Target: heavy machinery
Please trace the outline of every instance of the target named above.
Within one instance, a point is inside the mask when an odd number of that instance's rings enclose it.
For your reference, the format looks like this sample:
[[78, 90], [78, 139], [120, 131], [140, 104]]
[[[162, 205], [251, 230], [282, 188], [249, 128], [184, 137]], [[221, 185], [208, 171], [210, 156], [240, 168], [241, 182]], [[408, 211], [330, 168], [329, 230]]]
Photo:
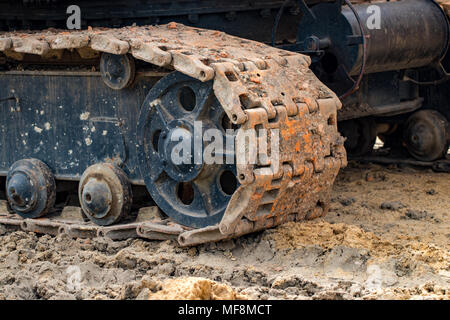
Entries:
[[[428, 163], [445, 157], [449, 144], [448, 65], [449, 26], [445, 4], [427, 0], [411, 0], [365, 3], [334, 1], [215, 1], [77, 1], [81, 16], [81, 30], [67, 30], [68, 7], [75, 3], [61, 0], [30, 1], [0, 1], [0, 77], [1, 137], [0, 174], [5, 175], [9, 214], [0, 215], [0, 223], [25, 230], [52, 234], [65, 233], [78, 237], [106, 236], [117, 239], [137, 236], [150, 239], [176, 239], [183, 246], [231, 238], [284, 223], [320, 217], [327, 212], [331, 188], [340, 168], [346, 165], [346, 151], [353, 155], [362, 155], [371, 151], [377, 135], [392, 149], [406, 148], [417, 160]], [[54, 204], [77, 186], [83, 216], [69, 217]], [[135, 205], [149, 197], [160, 210], [147, 218]], [[182, 155], [182, 161], [174, 160], [174, 155]], [[206, 160], [207, 150], [214, 161]]]

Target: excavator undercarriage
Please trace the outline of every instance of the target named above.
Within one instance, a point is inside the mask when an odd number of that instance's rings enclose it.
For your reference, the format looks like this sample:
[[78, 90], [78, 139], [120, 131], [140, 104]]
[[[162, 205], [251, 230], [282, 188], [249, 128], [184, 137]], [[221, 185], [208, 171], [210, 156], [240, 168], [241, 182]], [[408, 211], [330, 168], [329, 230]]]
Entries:
[[[108, 1], [79, 1], [83, 16], [82, 30], [65, 30], [67, 2], [62, 1], [0, 1], [0, 79], [1, 135], [0, 174], [4, 176], [5, 210], [0, 211], [0, 224], [32, 232], [87, 237], [106, 236], [115, 239], [138, 237], [157, 240], [177, 239], [181, 245], [192, 245], [231, 238], [272, 227], [288, 221], [301, 221], [323, 216], [328, 210], [331, 189], [340, 168], [347, 166], [347, 155], [361, 157], [371, 152], [377, 135], [394, 151], [406, 150], [420, 163], [439, 163], [439, 168], [448, 168], [449, 118], [447, 80], [449, 29], [445, 3], [423, 0], [359, 3], [336, 1], [257, 1], [253, 3], [205, 1], [180, 2], [152, 1]], [[381, 16], [380, 29], [369, 27], [370, 6], [377, 6]]]

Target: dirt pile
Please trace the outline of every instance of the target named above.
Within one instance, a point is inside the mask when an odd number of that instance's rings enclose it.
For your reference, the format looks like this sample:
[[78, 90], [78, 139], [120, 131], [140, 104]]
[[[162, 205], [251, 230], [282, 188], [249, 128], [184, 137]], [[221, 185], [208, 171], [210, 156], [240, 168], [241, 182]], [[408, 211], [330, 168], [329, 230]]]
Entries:
[[377, 299], [402, 300], [450, 300], [450, 292], [449, 288], [445, 288], [438, 286], [433, 283], [426, 283], [425, 285], [408, 288], [387, 288], [370, 294], [365, 297], [367, 299]]
[[289, 249], [300, 248], [312, 245], [318, 245], [326, 249], [332, 248], [336, 246], [345, 246], [353, 248], [362, 248], [371, 249], [374, 245], [374, 243], [380, 241], [379, 237], [369, 232], [365, 232], [357, 226], [342, 224], [344, 223], [332, 224], [322, 220], [318, 220], [301, 223], [297, 223], [291, 222], [283, 225], [273, 230], [268, 231], [267, 236], [270, 239], [275, 240], [278, 249]]
[[154, 293], [149, 294], [149, 299], [154, 300], [240, 300], [245, 299], [245, 296], [236, 293], [230, 286], [203, 278], [190, 277], [165, 280], [162, 284], [162, 289]]
[[359, 249], [366, 249], [369, 253], [371, 258], [368, 263], [372, 263], [377, 262], [381, 259], [396, 256], [408, 257], [408, 260], [413, 260], [417, 262], [422, 262], [432, 267], [437, 271], [442, 270], [450, 271], [450, 252], [448, 248], [442, 248], [430, 243], [422, 243], [414, 240], [410, 237], [404, 236], [398, 236], [396, 242], [384, 240], [380, 237], [371, 232], [366, 232], [357, 226], [344, 224], [345, 223], [331, 224], [325, 221], [312, 221], [303, 223], [290, 223], [283, 225], [272, 231], [267, 231], [267, 237], [274, 240], [278, 249], [291, 249], [302, 248], [311, 245], [318, 245], [325, 249], [331, 249], [337, 246]]

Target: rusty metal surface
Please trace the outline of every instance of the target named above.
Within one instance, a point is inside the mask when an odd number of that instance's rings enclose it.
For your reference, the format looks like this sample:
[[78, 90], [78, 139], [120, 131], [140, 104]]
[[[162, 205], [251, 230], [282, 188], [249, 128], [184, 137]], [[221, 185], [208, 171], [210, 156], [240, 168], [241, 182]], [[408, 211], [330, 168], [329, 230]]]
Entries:
[[[238, 136], [250, 129], [267, 129], [268, 137], [274, 132], [279, 132], [279, 157], [275, 159], [268, 154], [259, 154], [256, 164], [237, 165], [237, 176], [241, 185], [233, 195], [222, 220], [219, 225], [179, 233], [179, 241], [183, 245], [190, 245], [229, 238], [278, 225], [287, 221], [297, 221], [316, 218], [325, 214], [328, 209], [331, 188], [340, 168], [346, 166], [346, 154], [343, 144], [344, 140], [337, 131], [337, 110], [342, 106], [336, 95], [319, 81], [309, 69], [310, 58], [303, 55], [278, 49], [256, 42], [227, 35], [221, 32], [187, 27], [179, 24], [171, 23], [163, 26], [131, 27], [119, 29], [90, 29], [86, 31], [65, 32], [47, 31], [39, 33], [0, 33], [0, 51], [10, 58], [20, 59], [26, 54], [57, 57], [54, 51], [69, 50], [103, 52], [122, 55], [131, 54], [134, 58], [162, 67], [175, 70], [202, 81], [212, 81], [216, 97], [233, 123], [239, 125]], [[109, 227], [103, 235], [114, 234], [124, 230], [133, 235], [155, 237], [154, 232], [164, 234], [165, 230], [155, 230], [146, 225], [138, 224], [127, 227], [121, 225]], [[74, 224], [67, 228], [57, 228], [51, 224], [46, 225], [42, 220], [35, 220], [25, 229], [40, 232], [47, 228], [53, 228], [51, 232], [72, 232], [78, 236], [84, 235]], [[84, 232], [85, 236], [97, 235], [101, 227], [94, 226]], [[270, 145], [267, 138], [259, 137], [256, 141], [258, 145]], [[178, 234], [172, 229], [165, 233], [173, 236]], [[60, 226], [65, 227], [65, 223], [57, 221]], [[241, 145], [236, 148], [248, 148]]]
[[[441, 6], [441, 8], [445, 11], [448, 16], [450, 16], [450, 0], [432, 0], [434, 1]], [[386, 0], [351, 0], [351, 4], [371, 3], [375, 4], [378, 2], [386, 2]], [[391, 2], [396, 1], [401, 1], [399, 0], [391, 0]]]
[[[438, 3], [447, 14], [448, 15], [450, 15], [450, 0], [433, 0], [437, 3]], [[354, 4], [365, 3], [372, 3], [376, 4], [378, 2], [386, 2], [386, 0], [353, 0], [350, 2]], [[393, 0], [396, 1], [400, 1], [398, 0]]]

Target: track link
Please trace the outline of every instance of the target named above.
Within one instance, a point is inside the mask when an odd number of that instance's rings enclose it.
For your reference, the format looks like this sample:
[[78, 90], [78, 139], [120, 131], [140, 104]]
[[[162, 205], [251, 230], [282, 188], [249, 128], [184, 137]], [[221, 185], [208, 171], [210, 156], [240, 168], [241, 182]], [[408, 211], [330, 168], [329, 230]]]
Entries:
[[[272, 132], [279, 133], [279, 157], [274, 159], [270, 154], [258, 154], [257, 164], [246, 164], [237, 152], [237, 177], [241, 185], [233, 195], [221, 221], [218, 225], [191, 230], [170, 221], [122, 224], [110, 227], [101, 227], [90, 224], [72, 224], [53, 218], [20, 221], [16, 217], [5, 216], [0, 220], [1, 224], [20, 226], [23, 230], [54, 234], [63, 232], [78, 237], [110, 236], [116, 238], [135, 236], [152, 239], [177, 238], [181, 245], [192, 245], [231, 238], [275, 226], [288, 221], [298, 221], [320, 217], [327, 213], [331, 188], [340, 168], [346, 166], [346, 154], [343, 144], [344, 140], [337, 131], [337, 110], [342, 106], [336, 95], [319, 81], [309, 69], [310, 59], [303, 55], [281, 50], [256, 42], [227, 35], [221, 32], [187, 27], [179, 24], [171, 23], [167, 25], [113, 29], [92, 29], [72, 32], [51, 30], [37, 33], [0, 33], [0, 50], [8, 59], [23, 60], [28, 55], [37, 55], [45, 59], [57, 60], [64, 50], [77, 51], [82, 58], [99, 56], [103, 52], [119, 55], [130, 54], [136, 59], [161, 67], [175, 70], [201, 81], [213, 81], [214, 93], [231, 121], [239, 127], [237, 137], [249, 129], [267, 129], [267, 137], [257, 137], [257, 144], [271, 145], [268, 139]], [[247, 145], [236, 146], [237, 150], [247, 149]]]

